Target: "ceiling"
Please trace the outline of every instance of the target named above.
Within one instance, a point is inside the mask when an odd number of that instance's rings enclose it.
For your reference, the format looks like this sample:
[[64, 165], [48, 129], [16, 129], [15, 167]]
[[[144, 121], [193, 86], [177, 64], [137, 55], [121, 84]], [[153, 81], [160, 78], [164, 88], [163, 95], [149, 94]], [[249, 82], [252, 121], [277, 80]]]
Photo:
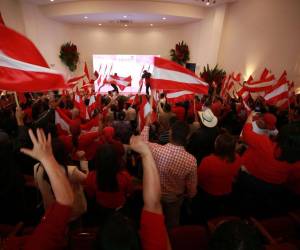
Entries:
[[[77, 1], [71, 0], [23, 0], [37, 5], [42, 9], [44, 14], [50, 18], [62, 22], [71, 24], [90, 25], [105, 27], [123, 27], [121, 26], [130, 27], [152, 27], [181, 24], [195, 22], [204, 18], [205, 14], [211, 7], [229, 2], [238, 1], [236, 0], [208, 0], [211, 2], [216, 1], [215, 4], [206, 5], [207, 0], [145, 0], [108, 0], [81, 0]], [[156, 7], [159, 5], [164, 5], [160, 7]], [[154, 6], [152, 11], [151, 6]], [[179, 6], [178, 4], [183, 4]]]
[[[203, 0], [149, 0], [147, 1], [158, 2], [165, 2], [178, 3], [191, 5], [207, 7], [207, 6], [205, 3], [207, 0], [201, 1]], [[46, 5], [55, 3], [72, 2], [76, 2], [80, 1], [84, 2], [86, 0], [55, 0], [52, 2], [49, 0], [25, 0], [39, 5]], [[235, 1], [236, 0], [216, 0], [216, 5], [222, 4]], [[121, 0], [110, 0], [111, 2], [116, 1], [123, 1]], [[96, 1], [105, 1], [103, 0], [93, 0]], [[134, 1], [138, 1], [136, 0], [131, 0]], [[208, 6], [209, 7], [214, 5], [212, 5]], [[210, 1], [212, 2], [214, 0]]]

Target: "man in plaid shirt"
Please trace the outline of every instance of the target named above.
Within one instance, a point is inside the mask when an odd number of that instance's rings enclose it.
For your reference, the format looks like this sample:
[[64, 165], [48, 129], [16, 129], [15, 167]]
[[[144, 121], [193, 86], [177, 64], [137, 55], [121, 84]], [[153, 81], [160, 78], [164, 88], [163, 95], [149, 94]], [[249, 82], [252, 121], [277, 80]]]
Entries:
[[187, 152], [184, 147], [189, 130], [188, 126], [185, 122], [177, 121], [171, 125], [170, 134], [170, 143], [163, 145], [148, 142], [149, 140], [149, 120], [148, 118], [146, 124], [141, 134], [143, 140], [147, 141], [150, 148], [159, 171], [162, 191], [162, 203], [167, 225], [170, 228], [179, 225], [180, 210], [184, 197], [193, 198], [197, 191], [197, 165], [195, 157]]

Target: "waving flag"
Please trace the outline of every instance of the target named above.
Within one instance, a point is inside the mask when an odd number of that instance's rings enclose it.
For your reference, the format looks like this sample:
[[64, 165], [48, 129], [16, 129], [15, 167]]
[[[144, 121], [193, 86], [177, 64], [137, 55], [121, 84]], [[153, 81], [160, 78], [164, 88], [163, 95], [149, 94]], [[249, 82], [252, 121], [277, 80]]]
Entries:
[[250, 92], [260, 92], [264, 91], [267, 92], [272, 89], [272, 87], [275, 83], [276, 82], [275, 77], [273, 74], [271, 74], [269, 70], [265, 69], [262, 73], [262, 74], [259, 80], [257, 81], [253, 81], [253, 77], [249, 78], [245, 85]]
[[87, 64], [85, 61], [84, 70], [85, 75], [89, 81], [90, 83], [91, 80], [88, 69]]
[[[58, 108], [56, 108], [55, 113], [55, 123], [57, 131], [59, 135], [69, 135], [70, 133], [70, 127], [76, 125], [78, 121], [73, 120], [68, 117], [63, 111], [62, 109]], [[96, 117], [84, 124], [81, 124], [80, 127], [82, 131], [83, 135], [85, 133], [97, 131], [98, 130], [99, 122], [99, 118], [97, 115]]]
[[184, 91], [165, 91], [166, 95], [166, 98], [169, 103], [174, 103], [183, 102], [189, 100], [193, 100], [194, 98], [194, 93], [190, 91], [182, 90]]
[[289, 87], [287, 79], [287, 75], [286, 72], [283, 72], [283, 73], [277, 82], [272, 88], [264, 97], [264, 98], [268, 104], [272, 105], [281, 106], [289, 97]]
[[220, 96], [224, 98], [225, 97], [227, 93], [227, 89], [231, 76], [231, 75], [224, 77], [223, 81], [222, 82], [222, 88], [220, 94]]
[[154, 60], [154, 67], [151, 79], [150, 80], [151, 87], [154, 89], [173, 90], [184, 90], [191, 91], [196, 93], [200, 93], [207, 94], [208, 92], [208, 84], [202, 80], [191, 71], [176, 63], [163, 58], [155, 57]]
[[126, 87], [131, 86], [132, 79], [131, 76], [123, 77], [121, 77], [116, 75], [112, 75], [107, 79], [107, 83], [114, 84], [116, 85], [123, 91]]
[[67, 82], [70, 83], [76, 82], [84, 78], [85, 76], [85, 74], [83, 75], [69, 79]]
[[50, 68], [45, 60], [33, 43], [28, 39], [22, 35], [11, 29], [1, 24], [0, 25], [0, 89], [21, 92], [43, 92], [49, 90], [54, 90], [66, 88], [65, 80], [62, 74]]
[[139, 109], [139, 117], [138, 115], [139, 123], [139, 127], [140, 131], [142, 131], [144, 126], [145, 126], [146, 120], [147, 115], [152, 111], [151, 106], [146, 96], [144, 95], [143, 95], [139, 97], [141, 97], [141, 103]]

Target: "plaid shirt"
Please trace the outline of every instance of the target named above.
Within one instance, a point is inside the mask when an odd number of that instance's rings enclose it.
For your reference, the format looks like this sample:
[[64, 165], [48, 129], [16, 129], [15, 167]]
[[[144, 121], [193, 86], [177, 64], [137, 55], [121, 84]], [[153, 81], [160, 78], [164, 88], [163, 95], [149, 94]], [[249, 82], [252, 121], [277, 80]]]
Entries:
[[196, 159], [192, 155], [187, 152], [183, 146], [179, 146], [169, 143], [165, 145], [161, 145], [154, 143], [149, 143], [149, 127], [145, 126], [141, 134], [142, 140], [147, 141], [151, 150], [155, 161], [160, 174], [160, 179], [162, 191], [162, 195], [166, 195], [170, 194], [181, 195], [186, 193], [189, 197], [193, 197], [196, 193], [197, 188], [197, 166]]

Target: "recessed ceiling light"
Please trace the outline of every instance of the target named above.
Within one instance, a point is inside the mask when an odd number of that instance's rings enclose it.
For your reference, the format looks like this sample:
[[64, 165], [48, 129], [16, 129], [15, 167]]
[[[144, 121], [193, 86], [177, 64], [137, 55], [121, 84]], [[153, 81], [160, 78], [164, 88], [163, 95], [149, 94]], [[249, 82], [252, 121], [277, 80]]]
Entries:
[[210, 1], [208, 0], [206, 3], [207, 7], [208, 6], [210, 5]]
[[54, 0], [49, 0], [52, 2], [54, 2]]
[[153, 26], [152, 22], [150, 25], [151, 26]]
[[165, 20], [168, 18], [164, 17], [161, 19]]
[[122, 16], [125, 18], [127, 18], [127, 15]]
[[84, 16], [84, 19], [88, 19], [88, 16]]
[[98, 26], [102, 26], [101, 22], [100, 24], [99, 22]]
[[128, 27], [128, 25], [126, 24], [123, 26]]

